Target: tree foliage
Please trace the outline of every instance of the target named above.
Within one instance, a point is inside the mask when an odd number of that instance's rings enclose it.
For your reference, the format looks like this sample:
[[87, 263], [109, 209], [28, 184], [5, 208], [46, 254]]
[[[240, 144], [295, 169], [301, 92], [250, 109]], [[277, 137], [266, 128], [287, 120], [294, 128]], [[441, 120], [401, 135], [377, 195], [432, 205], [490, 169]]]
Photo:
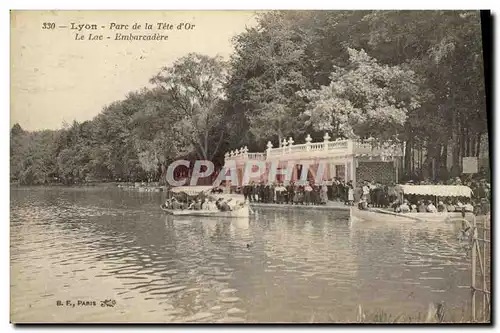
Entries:
[[[163, 68], [161, 72], [151, 79], [152, 83], [162, 90], [171, 105], [170, 115], [177, 118], [176, 128], [189, 140], [200, 157], [206, 159], [213, 159], [217, 152], [224, 136], [224, 109], [221, 105], [225, 98], [224, 86], [226, 78], [226, 66], [220, 57], [211, 58], [207, 56], [191, 53], [175, 62], [172, 66]], [[210, 147], [211, 140], [216, 135], [216, 146]]]
[[[58, 131], [26, 132], [17, 124], [11, 128], [11, 178], [26, 184], [42, 184], [56, 180], [70, 184], [93, 180], [134, 180], [161, 179], [169, 163], [180, 157], [209, 159], [221, 166], [224, 152], [247, 145], [251, 151], [263, 151], [268, 140], [276, 143], [291, 135], [299, 143], [308, 133], [317, 141], [328, 130], [333, 137], [373, 137], [381, 141], [396, 138], [406, 143], [405, 173], [430, 174], [432, 164], [441, 177], [460, 172], [461, 156], [478, 156], [484, 145], [484, 136], [487, 132], [481, 29], [479, 12], [467, 11], [274, 11], [258, 15], [256, 26], [250, 27], [233, 38], [234, 51], [227, 63], [220, 58], [191, 53], [164, 67], [151, 79], [149, 87], [138, 90], [104, 107], [101, 113], [92, 120], [80, 123], [66, 124]], [[415, 150], [424, 154], [421, 170], [415, 170], [412, 157]], [[453, 157], [452, 170], [447, 170], [446, 162], [449, 152]]]
[[297, 93], [311, 101], [303, 114], [309, 117], [308, 121], [319, 130], [333, 132], [335, 136], [354, 138], [376, 137], [380, 140], [397, 139], [408, 117], [408, 112], [419, 107], [419, 97], [415, 74], [412, 70], [406, 70], [398, 66], [381, 65], [363, 50], [357, 51], [348, 47], [350, 65], [344, 68], [335, 68], [331, 75], [331, 81], [329, 85], [316, 89]]
[[[397, 137], [406, 142], [405, 172], [413, 172], [412, 151], [417, 148], [425, 150], [424, 167], [428, 173], [432, 160], [439, 170], [445, 168], [449, 146], [453, 154], [453, 174], [460, 171], [461, 156], [479, 156], [482, 135], [487, 134], [482, 48], [479, 12], [459, 11], [303, 11], [299, 12], [277, 12], [259, 17], [259, 27], [250, 29], [236, 38], [236, 51], [232, 60], [233, 74], [227, 95], [238, 110], [243, 113], [250, 133], [257, 133], [266, 139], [251, 137], [263, 149], [268, 138], [276, 140], [277, 124], [286, 131], [286, 135], [302, 136], [307, 131], [317, 140], [324, 130], [332, 130], [334, 135], [372, 136], [383, 141], [389, 137]], [[259, 100], [259, 92], [272, 87], [272, 80], [263, 73], [272, 73], [272, 58], [278, 59], [282, 73], [292, 73], [300, 84], [288, 84], [289, 91], [274, 90], [271, 101], [285, 100], [288, 110], [279, 105], [272, 105], [273, 112], [262, 113], [260, 105], [251, 101]], [[277, 40], [279, 45], [293, 45], [293, 49], [301, 56], [289, 62], [273, 47]], [[367, 54], [364, 65], [353, 63], [353, 50], [363, 51]], [[260, 49], [273, 50], [266, 59], [259, 53]], [[390, 75], [395, 75], [396, 81], [390, 80]], [[256, 122], [260, 114], [262, 121]]]

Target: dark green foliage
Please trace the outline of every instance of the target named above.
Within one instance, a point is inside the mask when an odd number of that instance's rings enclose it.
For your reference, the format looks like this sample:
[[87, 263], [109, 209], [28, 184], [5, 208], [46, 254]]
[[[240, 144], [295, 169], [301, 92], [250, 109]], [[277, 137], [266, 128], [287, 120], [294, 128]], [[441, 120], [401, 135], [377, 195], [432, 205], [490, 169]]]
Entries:
[[[285, 11], [260, 15], [258, 27], [249, 29], [235, 38], [236, 51], [231, 61], [232, 75], [228, 85], [228, 98], [234, 110], [246, 116], [240, 122], [240, 126], [249, 126], [245, 140], [251, 140], [263, 150], [266, 141], [293, 135], [296, 142], [301, 142], [307, 131], [316, 140], [321, 138], [323, 130], [329, 130], [331, 135], [372, 136], [381, 140], [395, 137], [406, 143], [405, 172], [413, 173], [415, 162], [410, 157], [415, 149], [424, 148], [423, 170], [418, 170], [421, 176], [431, 176], [431, 164], [435, 166], [435, 176], [443, 178], [460, 173], [462, 156], [478, 156], [482, 146], [481, 140], [487, 133], [482, 57], [481, 28], [478, 11], [311, 11], [301, 12]], [[449, 148], [453, 156], [453, 170], [446, 170], [446, 158]], [[366, 52], [367, 58], [356, 64], [352, 55], [360, 52]], [[382, 110], [388, 117], [382, 118], [375, 110]], [[347, 113], [353, 115], [353, 119], [346, 119]]]
[[[106, 106], [100, 114], [91, 121], [69, 125], [58, 131], [25, 132], [17, 123], [11, 129], [11, 179], [27, 184], [42, 184], [56, 180], [67, 184], [98, 180], [134, 180], [159, 179], [167, 164], [180, 157], [209, 159], [221, 166], [224, 152], [247, 145], [250, 151], [264, 151], [267, 140], [277, 141], [292, 136], [296, 143], [302, 143], [307, 133], [317, 142], [327, 129], [334, 139], [339, 136], [372, 137], [382, 140], [396, 138], [406, 143], [405, 172], [429, 177], [433, 165], [436, 176], [443, 178], [460, 172], [461, 156], [479, 156], [487, 130], [479, 11], [273, 11], [259, 15], [257, 26], [248, 28], [233, 39], [235, 50], [227, 64], [220, 59], [197, 54], [188, 54], [162, 70], [150, 80], [153, 86], [129, 94], [125, 99]], [[419, 170], [414, 169], [415, 161], [410, 158], [415, 149], [423, 149], [423, 167]], [[452, 170], [446, 170], [446, 160], [449, 150], [454, 158]]]

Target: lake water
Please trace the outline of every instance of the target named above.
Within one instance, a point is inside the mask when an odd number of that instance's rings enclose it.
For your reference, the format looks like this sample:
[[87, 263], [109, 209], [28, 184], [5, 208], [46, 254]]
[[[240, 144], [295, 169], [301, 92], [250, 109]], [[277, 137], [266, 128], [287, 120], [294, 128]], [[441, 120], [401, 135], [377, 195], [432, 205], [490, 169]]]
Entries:
[[[122, 191], [118, 189], [12, 188], [10, 206], [11, 294], [11, 322], [312, 322], [355, 322], [360, 304], [367, 315], [381, 311], [392, 316], [425, 314], [430, 302], [444, 302], [449, 313], [461, 314], [470, 302], [470, 283], [469, 262], [453, 228], [410, 224], [385, 224], [367, 223], [350, 225], [348, 212], [275, 209], [255, 209], [256, 214], [249, 219], [181, 218], [166, 217], [159, 209], [164, 193], [143, 193]], [[109, 300], [109, 306], [101, 306], [103, 300]]]

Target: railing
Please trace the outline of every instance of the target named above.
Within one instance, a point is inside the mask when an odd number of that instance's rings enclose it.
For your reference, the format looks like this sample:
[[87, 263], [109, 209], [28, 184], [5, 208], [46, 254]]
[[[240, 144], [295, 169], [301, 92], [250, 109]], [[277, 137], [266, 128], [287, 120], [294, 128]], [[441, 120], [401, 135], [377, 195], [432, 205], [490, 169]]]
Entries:
[[328, 142], [328, 150], [339, 149], [347, 149], [348, 145], [348, 140], [338, 140], [340, 141], [336, 141]]
[[[471, 261], [471, 297], [472, 321], [486, 322], [490, 322], [491, 299], [491, 241], [490, 216], [482, 216], [481, 221], [474, 219], [472, 238]], [[476, 302], [476, 294], [479, 293], [480, 302]]]
[[313, 151], [324, 150], [324, 143], [314, 143], [310, 145], [310, 150]]
[[387, 143], [380, 145], [374, 145], [374, 143], [371, 139], [364, 142], [362, 141], [353, 141], [354, 154], [367, 154], [378, 155], [386, 153], [391, 153], [389, 154], [400, 156], [402, 155], [398, 149], [398, 145]]
[[374, 145], [374, 139], [362, 141], [356, 140], [343, 140], [329, 141], [330, 138], [327, 132], [324, 137], [324, 141], [312, 143], [309, 134], [306, 138], [306, 143], [294, 145], [294, 140], [290, 137], [288, 141], [283, 140], [280, 147], [273, 148], [272, 142], [268, 142], [266, 152], [264, 153], [249, 153], [247, 147], [226, 153], [225, 160], [264, 160], [275, 157], [293, 154], [301, 154], [307, 152], [311, 152], [315, 153], [320, 152], [349, 155], [354, 154], [366, 155], [393, 156], [401, 156], [402, 152], [398, 149], [397, 145], [387, 143], [378, 146]]
[[355, 152], [359, 154], [370, 153], [373, 151], [374, 146], [370, 143], [354, 142], [354, 148]]
[[462, 228], [459, 239], [465, 240], [471, 260], [471, 319], [472, 322], [480, 322], [487, 323], [491, 321], [491, 216], [485, 216], [481, 215], [473, 218], [471, 222], [466, 219], [451, 219], [446, 222], [450, 223], [462, 222]]
[[307, 145], [305, 144], [298, 144], [300, 145], [296, 145], [289, 147], [289, 152], [292, 153], [302, 152], [307, 151]]
[[286, 153], [285, 147], [280, 147], [282, 148], [276, 148], [271, 150], [270, 153], [271, 156], [278, 156], [282, 155]]
[[248, 153], [248, 159], [255, 160], [264, 160], [266, 159], [266, 155], [263, 153]]

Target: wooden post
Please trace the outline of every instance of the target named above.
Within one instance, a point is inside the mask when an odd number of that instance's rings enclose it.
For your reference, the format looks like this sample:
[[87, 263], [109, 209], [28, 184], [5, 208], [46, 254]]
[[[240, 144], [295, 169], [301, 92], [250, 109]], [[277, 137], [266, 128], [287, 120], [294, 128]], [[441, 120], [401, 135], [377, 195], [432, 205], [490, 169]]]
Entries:
[[487, 288], [486, 283], [486, 239], [487, 235], [486, 230], [486, 226], [485, 219], [483, 219], [483, 252], [482, 256], [483, 260], [483, 288], [482, 286], [483, 292], [483, 321], [486, 321], [486, 300], [487, 302], [486, 296], [486, 292]]
[[472, 316], [472, 321], [475, 322], [476, 320], [476, 265], [476, 257], [477, 253], [476, 253], [477, 231], [477, 227], [475, 222], [474, 220], [473, 230], [472, 251], [472, 258], [471, 262], [472, 268], [472, 274], [471, 278], [472, 292], [471, 306]]

